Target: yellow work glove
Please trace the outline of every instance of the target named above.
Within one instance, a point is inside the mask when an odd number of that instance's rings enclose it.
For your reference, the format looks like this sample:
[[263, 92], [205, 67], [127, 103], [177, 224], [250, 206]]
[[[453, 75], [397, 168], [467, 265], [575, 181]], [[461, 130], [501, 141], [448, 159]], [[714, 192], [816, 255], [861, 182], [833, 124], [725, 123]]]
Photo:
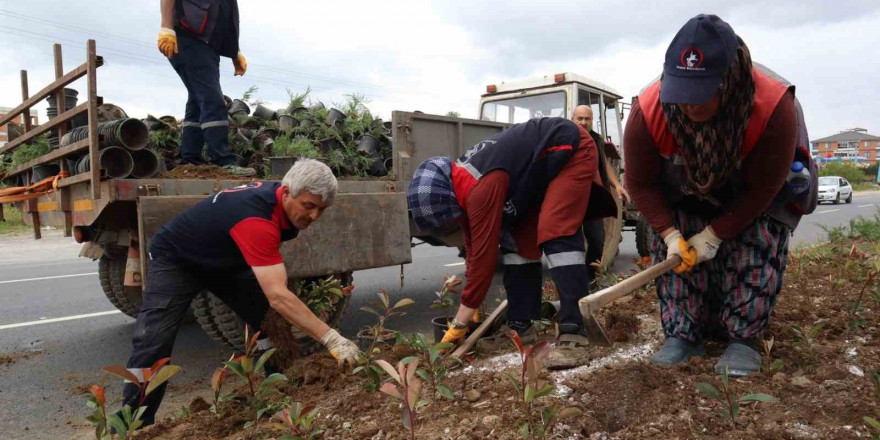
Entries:
[[173, 29], [161, 28], [158, 37], [158, 48], [161, 53], [169, 59], [178, 53], [178, 44], [176, 34]]
[[710, 260], [715, 257], [716, 253], [722, 242], [722, 240], [715, 235], [711, 227], [712, 226], [707, 226], [703, 231], [693, 236], [688, 240], [689, 244], [693, 247], [697, 254], [697, 263], [701, 263]]
[[342, 367], [347, 364], [350, 367], [357, 365], [361, 352], [357, 345], [353, 342], [343, 337], [335, 329], [331, 329], [321, 338], [320, 342], [326, 347], [329, 352], [337, 361], [339, 366]]
[[245, 57], [241, 51], [239, 51], [236, 58], [233, 59], [233, 63], [235, 68], [234, 76], [243, 76], [247, 69], [247, 61]]
[[690, 244], [685, 240], [680, 232], [676, 229], [663, 238], [667, 248], [667, 259], [674, 255], [678, 255], [682, 261], [680, 265], [672, 270], [677, 274], [681, 274], [690, 271], [697, 263], [697, 256], [696, 252]]
[[468, 327], [466, 326], [462, 328], [456, 328], [451, 322], [448, 328], [441, 341], [443, 343], [449, 343], [458, 344], [464, 337], [468, 331]]

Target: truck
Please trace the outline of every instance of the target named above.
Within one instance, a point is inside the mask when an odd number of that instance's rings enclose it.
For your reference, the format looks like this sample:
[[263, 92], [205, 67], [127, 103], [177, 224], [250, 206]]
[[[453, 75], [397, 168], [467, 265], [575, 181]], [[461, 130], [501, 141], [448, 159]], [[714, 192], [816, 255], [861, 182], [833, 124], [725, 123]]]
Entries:
[[[14, 151], [43, 133], [52, 132], [62, 139], [69, 120], [86, 115], [88, 138], [55, 149], [20, 166], [0, 178], [17, 179], [25, 186], [36, 183], [39, 167], [56, 163], [60, 173], [51, 179], [51, 190], [34, 193], [34, 198], [17, 202], [27, 223], [33, 226], [34, 237], [40, 239], [40, 226], [54, 226], [83, 245], [80, 256], [97, 260], [100, 285], [110, 303], [125, 314], [136, 318], [150, 261], [145, 254], [158, 228], [208, 195], [246, 183], [241, 180], [224, 179], [110, 178], [100, 165], [99, 154], [103, 142], [97, 130], [99, 106], [103, 101], [97, 92], [97, 70], [103, 63], [93, 39], [88, 41], [85, 62], [69, 72], [63, 72], [60, 45], [55, 45], [55, 81], [29, 96], [26, 70], [22, 72], [22, 103], [0, 119], [1, 127], [51, 95], [64, 102], [64, 87], [85, 76], [86, 80], [86, 101], [67, 110], [60, 109], [53, 119], [34, 127], [26, 117], [22, 136], [0, 147], [0, 154]], [[433, 156], [458, 156], [477, 143], [507, 128], [520, 114], [510, 111], [511, 119], [503, 120], [498, 112], [505, 105], [502, 92], [484, 95], [478, 120], [401, 111], [391, 112], [392, 167], [388, 177], [374, 180], [340, 178], [335, 203], [316, 224], [301, 233], [298, 238], [281, 245], [290, 284], [333, 275], [344, 285], [351, 284], [353, 271], [401, 265], [412, 262], [413, 238], [434, 245], [461, 246], [460, 231], [441, 236], [424, 235], [416, 230], [407, 209], [406, 191], [410, 178], [421, 161]], [[620, 134], [619, 120], [616, 115], [619, 94], [586, 79], [572, 76], [569, 82], [555, 86], [562, 89], [562, 101], [551, 91], [546, 108], [535, 106], [530, 116], [543, 112], [563, 114], [572, 102], [589, 102], [618, 125], [611, 129], [604, 129], [606, 116], [602, 118], [602, 135]], [[212, 338], [238, 349], [244, 346], [243, 321], [217, 297], [205, 290], [192, 303], [192, 316]], [[318, 317], [335, 326], [345, 313], [351, 296], [344, 296]], [[93, 165], [88, 172], [72, 175], [66, 158], [87, 153]], [[317, 347], [305, 334], [293, 331], [304, 354]], [[611, 229], [618, 228], [619, 219], [610, 219]], [[495, 109], [490, 118], [489, 107]]]

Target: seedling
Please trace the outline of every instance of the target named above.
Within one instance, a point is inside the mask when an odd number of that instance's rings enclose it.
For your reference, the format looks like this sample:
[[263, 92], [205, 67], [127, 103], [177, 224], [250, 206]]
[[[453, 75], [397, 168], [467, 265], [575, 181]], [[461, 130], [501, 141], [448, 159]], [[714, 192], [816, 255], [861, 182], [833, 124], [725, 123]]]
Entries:
[[[222, 388], [228, 373], [229, 367], [225, 365], [222, 367], [218, 367], [213, 374], [211, 379], [212, 399], [213, 399], [210, 411], [219, 417], [220, 413], [219, 408], [221, 403], [236, 397], [235, 393], [222, 394]], [[229, 361], [235, 360], [235, 356], [234, 355], [230, 357]]]
[[559, 411], [557, 405], [553, 404], [541, 410], [540, 420], [534, 420], [533, 405], [537, 399], [548, 395], [554, 391], [553, 385], [545, 383], [539, 379], [539, 372], [543, 367], [543, 362], [550, 354], [550, 344], [546, 341], [540, 341], [528, 347], [524, 347], [521, 339], [515, 330], [509, 330], [508, 335], [520, 354], [521, 370], [519, 379], [508, 373], [508, 378], [521, 402], [523, 412], [526, 416], [526, 421], [519, 424], [519, 433], [525, 438], [537, 437], [542, 438], [551, 431], [557, 420], [564, 418], [576, 416], [582, 413], [580, 409], [572, 407]]
[[444, 278], [444, 282], [440, 291], [435, 292], [436, 298], [429, 307], [434, 308], [444, 308], [442, 309], [451, 308], [454, 304], [454, 299], [452, 295], [459, 294], [458, 286], [462, 283], [462, 279], [454, 275], [446, 275]]
[[90, 395], [87, 404], [89, 407], [94, 409], [94, 412], [86, 418], [95, 428], [95, 438], [98, 440], [110, 439], [109, 424], [106, 408], [105, 387], [100, 385], [94, 385], [90, 387]]
[[749, 394], [739, 397], [732, 395], [729, 383], [729, 372], [727, 366], [721, 379], [721, 392], [713, 384], [705, 382], [697, 382], [696, 385], [697, 390], [711, 398], [716, 400], [727, 407], [719, 408], [719, 412], [731, 421], [732, 426], [736, 428], [736, 418], [739, 413], [740, 408], [740, 404], [748, 402], [772, 402], [776, 400], [774, 397], [767, 394], [755, 393]]
[[777, 373], [783, 368], [784, 362], [780, 359], [773, 359], [771, 362], [772, 356], [772, 350], [774, 343], [774, 337], [760, 340], [763, 353], [763, 363], [762, 368], [765, 373], [770, 377], [774, 376]]
[[405, 312], [399, 311], [400, 308], [414, 304], [413, 300], [408, 298], [404, 298], [400, 300], [392, 306], [390, 304], [390, 299], [387, 291], [383, 290], [377, 293], [379, 300], [378, 302], [373, 302], [373, 307], [362, 307], [361, 310], [377, 316], [377, 323], [367, 328], [372, 339], [370, 346], [367, 350], [363, 352], [359, 360], [360, 365], [353, 370], [353, 374], [364, 374], [367, 379], [365, 387], [368, 391], [372, 392], [377, 390], [381, 384], [381, 377], [382, 369], [374, 365], [374, 361], [375, 355], [381, 351], [376, 345], [382, 335], [386, 333], [385, 325], [388, 319], [397, 316], [404, 316]]
[[871, 432], [871, 440], [880, 440], [880, 421], [874, 417], [864, 416], [863, 420], [869, 428]]
[[275, 391], [274, 385], [287, 381], [287, 377], [279, 373], [273, 373], [259, 382], [258, 373], [277, 349], [270, 349], [264, 352], [258, 360], [254, 361], [257, 350], [257, 342], [260, 332], [256, 332], [253, 336], [248, 337], [250, 330], [246, 325], [245, 332], [246, 345], [244, 354], [224, 363], [226, 367], [232, 371], [247, 383], [250, 393], [249, 399], [252, 407], [257, 411], [254, 421], [246, 422], [245, 427], [250, 427], [271, 409], [267, 406], [266, 398]]
[[283, 423], [289, 431], [279, 439], [282, 440], [309, 440], [319, 437], [325, 430], [312, 426], [319, 412], [315, 406], [306, 406], [299, 402], [292, 402], [290, 406], [273, 415], [270, 420], [277, 420]]
[[[453, 364], [444, 362], [440, 357], [444, 352], [454, 347], [453, 343], [437, 343], [430, 346], [422, 333], [415, 333], [409, 338], [410, 346], [421, 356], [413, 356], [405, 358], [401, 360], [404, 364], [421, 361], [425, 367], [416, 369], [416, 374], [426, 382], [430, 384], [433, 389], [442, 396], [450, 400], [454, 400], [454, 394], [451, 388], [450, 388], [442, 382], [447, 376]], [[450, 357], [450, 362], [461, 364], [463, 362], [459, 358]]]
[[323, 316], [332, 311], [336, 304], [353, 290], [354, 286], [349, 286], [343, 287], [340, 279], [332, 276], [325, 279], [312, 282], [298, 280], [294, 288], [300, 300], [307, 305], [312, 312], [319, 316]]
[[[853, 331], [857, 330], [863, 326], [868, 321], [862, 316], [863, 306], [863, 297], [868, 286], [872, 286], [877, 273], [876, 271], [872, 271], [868, 276], [860, 291], [859, 295], [855, 301], [847, 303], [846, 308], [848, 317], [847, 322], [848, 330]], [[854, 250], [850, 252], [855, 252]]]
[[[106, 421], [115, 429], [118, 438], [127, 440], [133, 437], [135, 431], [143, 425], [141, 418], [148, 407], [143, 405], [148, 395], [175, 375], [181, 371], [181, 367], [174, 365], [167, 365], [172, 358], [163, 358], [154, 363], [152, 367], [140, 369], [144, 380], [141, 380], [124, 366], [118, 365], [105, 366], [102, 370], [112, 375], [135, 384], [139, 390], [137, 403], [134, 408], [128, 405], [123, 406], [121, 410], [106, 417], [106, 411], [103, 407], [104, 403], [100, 403], [105, 422], [103, 427], [106, 431]], [[96, 407], [99, 402], [98, 395], [102, 396], [99, 401], [104, 402], [104, 388], [99, 386], [100, 390], [95, 388], [92, 393]], [[96, 426], [96, 436], [100, 428], [99, 422], [93, 422]], [[91, 398], [88, 406], [93, 406]], [[98, 438], [109, 438], [109, 431], [105, 437]]]
[[427, 401], [420, 400], [423, 382], [416, 375], [416, 371], [419, 363], [417, 360], [405, 365], [403, 361], [398, 362], [396, 371], [388, 362], [381, 360], [376, 360], [376, 364], [380, 366], [397, 383], [387, 382], [381, 385], [380, 390], [385, 393], [400, 400], [402, 404], [402, 408], [401, 419], [403, 427], [410, 433], [410, 439], [414, 440], [415, 436], [417, 416], [417, 409], [427, 404]]
[[807, 353], [807, 359], [809, 364], [815, 364], [818, 359], [818, 352], [815, 347], [816, 337], [824, 324], [819, 323], [812, 326], [807, 329], [802, 329], [793, 325], [789, 327], [795, 336], [795, 349], [799, 351]]

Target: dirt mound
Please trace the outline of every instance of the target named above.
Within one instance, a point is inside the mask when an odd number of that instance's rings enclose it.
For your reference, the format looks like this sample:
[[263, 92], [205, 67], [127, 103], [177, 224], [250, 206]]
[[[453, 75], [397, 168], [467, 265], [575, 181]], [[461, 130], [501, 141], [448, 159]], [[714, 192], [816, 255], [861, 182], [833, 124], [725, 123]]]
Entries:
[[172, 170], [160, 174], [159, 178], [174, 179], [217, 179], [234, 180], [238, 179], [245, 180], [251, 180], [248, 178], [241, 178], [233, 176], [221, 167], [213, 165], [198, 165], [187, 164], [177, 166]]
[[13, 364], [21, 360], [29, 359], [30, 358], [41, 355], [42, 354], [41, 350], [36, 352], [20, 352], [2, 355], [0, 355], [0, 366], [5, 366]]

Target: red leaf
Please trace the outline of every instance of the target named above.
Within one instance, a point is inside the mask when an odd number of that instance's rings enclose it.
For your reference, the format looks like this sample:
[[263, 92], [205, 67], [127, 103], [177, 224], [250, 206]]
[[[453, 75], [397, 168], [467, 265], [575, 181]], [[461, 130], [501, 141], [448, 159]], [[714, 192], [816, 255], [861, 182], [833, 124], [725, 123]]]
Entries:
[[104, 405], [106, 401], [105, 398], [105, 388], [101, 386], [97, 385], [90, 386], [90, 391], [100, 405]]
[[154, 363], [150, 369], [152, 373], [151, 374], [151, 375], [158, 371], [161, 367], [167, 364], [171, 361], [171, 357], [167, 357], [159, 360]]
[[215, 371], [212, 376], [211, 383], [211, 387], [214, 392], [218, 391], [223, 383], [226, 375], [227, 370], [226, 367], [218, 367]]
[[511, 339], [521, 355], [521, 357], [524, 353], [524, 349], [523, 347], [522, 340], [521, 339], [516, 331], [512, 329], [508, 331], [508, 335]]
[[119, 365], [103, 366], [102, 370], [106, 372], [115, 376], [136, 384], [140, 384], [140, 380], [134, 374], [127, 370], [124, 366]]

